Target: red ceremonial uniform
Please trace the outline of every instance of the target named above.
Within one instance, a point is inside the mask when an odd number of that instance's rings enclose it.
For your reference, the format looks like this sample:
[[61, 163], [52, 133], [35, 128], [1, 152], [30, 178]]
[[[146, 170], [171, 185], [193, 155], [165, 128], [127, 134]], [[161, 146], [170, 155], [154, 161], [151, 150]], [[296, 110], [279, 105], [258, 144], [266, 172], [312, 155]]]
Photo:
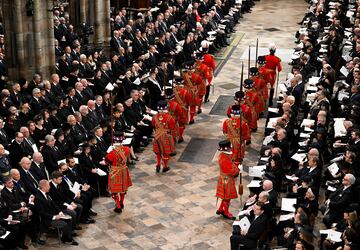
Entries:
[[269, 77], [269, 81], [271, 88], [273, 88], [275, 83], [276, 77], [276, 69], [279, 73], [282, 70], [281, 59], [274, 55], [267, 55], [265, 56], [266, 60], [266, 64], [265, 64], [264, 68], [268, 70]]
[[265, 102], [266, 100], [263, 95], [264, 89], [264, 84], [266, 89], [267, 88], [265, 83], [263, 79], [256, 77], [253, 78], [254, 82], [254, 87], [259, 97], [258, 106], [258, 110], [257, 108], [258, 113], [264, 112], [266, 108], [266, 104]]
[[271, 82], [272, 74], [271, 76], [270, 71], [271, 71], [273, 70], [266, 69], [265, 66], [260, 66], [258, 67], [259, 77], [263, 78], [266, 83], [266, 85]]
[[190, 75], [191, 74], [192, 76], [192, 72], [184, 72], [183, 76], [184, 82], [184, 87], [187, 91], [190, 97], [189, 102], [189, 104], [190, 106], [195, 105], [196, 107], [197, 103], [197, 89], [196, 85], [192, 82]]
[[[240, 126], [240, 117], [233, 117], [226, 119], [223, 124], [223, 132], [231, 143], [232, 145], [232, 157], [234, 162], [238, 162], [239, 163], [243, 158], [244, 160], [245, 152], [245, 141], [247, 140], [251, 140], [251, 135], [250, 130], [246, 122], [242, 118], [241, 125], [241, 129]], [[241, 134], [241, 149], [240, 146], [240, 132]]]
[[201, 72], [199, 71], [195, 71], [192, 73], [191, 80], [195, 85], [197, 89], [197, 94], [198, 98], [204, 96], [206, 92], [206, 84]]
[[174, 90], [175, 96], [175, 100], [180, 106], [182, 110], [181, 116], [180, 116], [179, 120], [179, 124], [188, 124], [189, 120], [189, 106], [191, 97], [187, 90], [181, 87], [177, 86]]
[[257, 93], [254, 89], [250, 89], [245, 91], [246, 100], [246, 104], [251, 108], [254, 114], [252, 115], [257, 117], [255, 118], [258, 119], [258, 114], [261, 112], [257, 112], [260, 110], [259, 101], [259, 97]]
[[267, 76], [265, 75], [267, 75], [266, 71], [268, 71], [263, 67], [259, 66], [258, 70], [259, 72], [258, 78], [263, 80], [263, 83], [258, 84], [261, 86], [262, 86], [262, 94], [264, 98], [265, 102], [269, 97], [269, 96], [267, 84], [269, 82], [266, 78]]
[[239, 173], [238, 165], [232, 161], [232, 155], [221, 152], [219, 156], [219, 160], [218, 161], [220, 169], [220, 174], [217, 185], [216, 197], [221, 198], [219, 199], [227, 200], [234, 199], [238, 197], [236, 188], [235, 183], [235, 178]]
[[176, 133], [175, 137], [176, 139], [179, 135], [179, 121], [181, 117], [182, 113], [182, 110], [180, 105], [174, 100], [169, 100], [168, 103], [168, 112], [171, 117], [174, 118], [176, 125]]
[[127, 165], [127, 160], [130, 154], [130, 149], [125, 146], [120, 145], [115, 147], [112, 151], [105, 156], [105, 160], [110, 164], [110, 169], [108, 177], [108, 186], [111, 193], [126, 193], [129, 187], [132, 186], [132, 183]]
[[215, 60], [212, 55], [208, 54], [204, 54], [203, 59], [203, 63], [204, 63], [213, 70], [211, 71], [213, 72], [215, 70], [216, 66]]
[[212, 82], [213, 78], [213, 69], [208, 66], [205, 62], [203, 62], [198, 66], [197, 71], [200, 72], [201, 76], [207, 81], [205, 84], [205, 86], [210, 84]]
[[174, 119], [167, 113], [160, 113], [160, 112], [154, 116], [152, 120], [152, 124], [155, 130], [155, 133], [153, 143], [153, 150], [155, 154], [159, 155], [168, 156], [176, 152], [175, 144], [176, 132], [176, 123]]

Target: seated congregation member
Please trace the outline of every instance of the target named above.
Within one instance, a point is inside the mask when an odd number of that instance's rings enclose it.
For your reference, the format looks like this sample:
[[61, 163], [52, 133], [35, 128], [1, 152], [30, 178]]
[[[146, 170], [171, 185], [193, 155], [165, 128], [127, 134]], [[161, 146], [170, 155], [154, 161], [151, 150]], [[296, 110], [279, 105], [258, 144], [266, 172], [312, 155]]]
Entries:
[[90, 214], [94, 215], [97, 213], [91, 212], [90, 212], [92, 205], [92, 201], [94, 197], [95, 193], [93, 189], [90, 189], [90, 185], [86, 185], [80, 186], [80, 190], [75, 191], [73, 190], [75, 182], [72, 182], [71, 178], [66, 174], [70, 173], [68, 170], [68, 164], [63, 162], [59, 164], [59, 172], [63, 174], [63, 179], [60, 185], [61, 185], [62, 189], [64, 193], [67, 197], [75, 202], [75, 204], [80, 204], [84, 207], [83, 208], [81, 219], [81, 223], [88, 224], [93, 223], [96, 221], [94, 219], [90, 218]]
[[231, 248], [233, 250], [240, 249], [244, 247], [248, 249], [255, 249], [257, 246], [257, 242], [260, 237], [265, 231], [267, 228], [268, 223], [268, 219], [264, 211], [264, 203], [258, 201], [253, 208], [253, 215], [248, 217], [251, 224], [248, 231], [241, 230], [239, 226], [234, 226], [233, 234], [230, 238]]
[[65, 159], [65, 157], [55, 144], [55, 137], [52, 135], [46, 135], [45, 138], [45, 145], [42, 147], [41, 152], [44, 158], [44, 162], [46, 167], [48, 168], [48, 172], [51, 173], [56, 170], [58, 169], [58, 161]]
[[41, 180], [50, 180], [50, 175], [44, 163], [44, 159], [41, 153], [39, 152], [35, 152], [32, 157], [33, 159], [30, 169], [30, 172], [38, 182]]
[[80, 220], [82, 215], [83, 207], [80, 203], [75, 203], [73, 199], [68, 197], [64, 191], [63, 187], [61, 184], [63, 181], [63, 176], [61, 172], [57, 170], [56, 170], [54, 171], [53, 171], [51, 180], [50, 185], [50, 189], [49, 194], [51, 198], [57, 205], [60, 210], [64, 213], [72, 217], [72, 227], [74, 230], [78, 230], [83, 229], [79, 226]]
[[21, 181], [23, 185], [24, 188], [28, 194], [35, 194], [37, 191], [39, 183], [30, 171], [31, 164], [31, 160], [29, 158], [25, 157], [23, 157], [20, 162], [20, 166], [19, 170]]
[[45, 180], [41, 180], [39, 183], [39, 189], [35, 196], [35, 208], [39, 213], [41, 221], [42, 232], [51, 226], [52, 227], [59, 228], [62, 232], [62, 241], [66, 243], [73, 245], [79, 245], [73, 238], [72, 233], [72, 218], [64, 217], [64, 213], [61, 211], [57, 205], [48, 194], [50, 190], [50, 185], [49, 181]]
[[353, 174], [346, 174], [343, 179], [342, 184], [337, 190], [333, 192], [325, 202], [325, 207], [326, 209], [324, 215], [323, 221], [327, 228], [331, 228], [332, 223], [335, 223], [341, 220], [343, 212], [348, 205], [352, 203], [353, 195], [353, 186], [356, 180]]
[[[38, 241], [37, 237], [38, 231], [37, 224], [36, 213], [34, 205], [34, 195], [31, 195], [29, 199], [22, 196], [21, 191], [17, 189], [14, 185], [13, 179], [10, 177], [6, 177], [3, 179], [4, 187], [2, 191], [1, 190], [1, 195], [8, 208], [9, 214], [11, 214], [14, 221], [18, 221], [18, 223], [8, 223], [11, 225], [17, 225], [19, 229], [20, 237], [20, 245], [18, 246], [24, 245], [25, 233], [27, 233], [31, 238], [32, 242], [43, 244], [42, 240]], [[20, 212], [14, 212], [18, 210]], [[23, 249], [27, 249], [26, 247]]]
[[96, 190], [100, 193], [105, 196], [109, 196], [109, 195], [106, 189], [107, 187], [107, 176], [101, 176], [98, 174], [98, 170], [97, 170], [99, 166], [96, 165], [92, 159], [91, 153], [92, 149], [90, 144], [85, 142], [81, 145], [82, 151], [80, 155], [79, 156], [79, 164], [81, 168], [84, 175], [85, 180], [93, 187], [95, 187], [101, 190]]
[[[345, 208], [343, 215], [343, 218], [330, 229], [339, 232], [345, 233], [346, 229], [350, 228], [356, 231], [359, 237], [360, 223], [357, 212], [355, 211], [359, 211], [359, 206], [357, 203], [353, 203], [349, 205], [349, 206]], [[336, 242], [329, 240], [331, 239], [326, 239], [322, 238], [322, 242], [321, 245], [323, 250], [335, 249], [343, 244], [341, 243], [343, 242]], [[359, 240], [357, 240], [353, 243], [358, 242], [359, 244]]]

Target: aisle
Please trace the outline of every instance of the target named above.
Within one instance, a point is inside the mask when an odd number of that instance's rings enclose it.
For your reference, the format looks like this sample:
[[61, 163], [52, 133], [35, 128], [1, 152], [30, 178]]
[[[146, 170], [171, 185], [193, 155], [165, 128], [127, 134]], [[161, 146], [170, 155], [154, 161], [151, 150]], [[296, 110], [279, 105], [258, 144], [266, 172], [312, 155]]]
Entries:
[[[237, 27], [237, 34], [246, 33], [222, 68], [215, 81], [215, 93], [211, 95], [211, 102], [204, 105], [202, 114], [197, 117], [195, 123], [186, 129], [185, 141], [178, 146], [178, 154], [170, 163], [171, 170], [165, 174], [155, 174], [155, 157], [150, 146], [141, 154], [139, 163], [131, 170], [134, 186], [130, 188], [129, 193], [125, 201], [125, 209], [121, 215], [115, 214], [112, 210], [114, 205], [110, 198], [101, 198], [96, 201], [94, 208], [98, 213], [97, 222], [88, 226], [84, 226], [85, 230], [80, 231], [77, 240], [81, 245], [75, 249], [177, 249], [181, 248], [192, 249], [229, 249], [229, 237], [232, 231], [231, 222], [223, 219], [215, 215], [216, 207], [215, 189], [218, 176], [218, 168], [215, 155], [218, 141], [223, 138], [221, 129], [222, 121], [227, 117], [221, 112], [227, 105], [226, 101], [232, 99], [233, 93], [238, 89], [240, 78], [240, 59], [250, 43], [255, 46], [257, 36], [260, 40], [260, 47], [267, 47], [270, 42], [276, 42], [278, 48], [291, 50], [294, 46], [294, 39], [293, 35], [297, 28], [296, 23], [301, 19], [307, 5], [304, 1], [284, 0], [260, 0], [251, 14], [246, 14]], [[257, 133], [253, 135], [252, 144], [247, 149], [245, 165], [251, 165], [258, 157], [258, 150], [262, 140], [264, 119], [262, 119]], [[210, 111], [220, 95], [224, 95], [224, 103], [218, 103], [218, 110], [214, 109], [211, 113], [219, 113], [223, 115], [209, 115]], [[239, 200], [232, 202], [231, 211], [235, 213], [241, 204]], [[283, 63], [285, 73], [290, 69], [287, 63]], [[56, 240], [51, 240], [51, 246], [58, 247]], [[61, 249], [72, 248], [63, 245]]]

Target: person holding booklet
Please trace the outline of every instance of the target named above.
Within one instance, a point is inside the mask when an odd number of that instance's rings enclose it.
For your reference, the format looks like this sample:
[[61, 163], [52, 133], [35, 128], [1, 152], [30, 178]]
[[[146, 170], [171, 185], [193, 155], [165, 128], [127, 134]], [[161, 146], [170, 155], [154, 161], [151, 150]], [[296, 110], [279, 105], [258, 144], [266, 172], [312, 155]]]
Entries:
[[130, 150], [128, 147], [121, 145], [116, 145], [112, 151], [108, 153], [105, 157], [105, 161], [110, 165], [110, 169], [108, 177], [108, 187], [111, 194], [115, 202], [115, 207], [114, 212], [121, 213], [124, 208], [124, 199], [129, 187], [132, 186], [132, 182], [127, 165], [128, 158], [130, 157]]
[[[256, 249], [258, 241], [260, 237], [265, 231], [267, 227], [268, 221], [267, 215], [264, 212], [264, 203], [259, 201], [254, 204], [253, 209], [253, 213], [247, 217], [251, 225], [247, 228], [244, 224], [244, 227], [234, 225], [234, 229], [233, 234], [230, 238], [231, 250], [242, 249], [244, 246], [247, 249]], [[236, 229], [236, 227], [240, 227]]]

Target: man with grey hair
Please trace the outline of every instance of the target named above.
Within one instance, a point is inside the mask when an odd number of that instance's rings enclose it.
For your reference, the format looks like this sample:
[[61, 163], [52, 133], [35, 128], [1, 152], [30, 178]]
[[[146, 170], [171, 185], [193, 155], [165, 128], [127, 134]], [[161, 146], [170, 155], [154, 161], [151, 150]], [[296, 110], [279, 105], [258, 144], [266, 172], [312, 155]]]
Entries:
[[41, 96], [41, 92], [39, 88], [34, 88], [32, 91], [32, 97], [30, 101], [30, 106], [34, 113], [35, 114], [39, 114], [41, 110], [45, 108], [45, 106]]
[[49, 181], [45, 180], [41, 180], [39, 183], [39, 189], [35, 195], [35, 208], [39, 213], [42, 223], [47, 227], [52, 227], [59, 228], [62, 232], [62, 241], [66, 243], [70, 243], [72, 245], [78, 245], [78, 243], [72, 239], [72, 218], [64, 220], [62, 219], [65, 215], [61, 211], [56, 204], [50, 197], [48, 193], [50, 190], [50, 185]]
[[38, 191], [37, 190], [39, 184], [35, 177], [34, 177], [30, 171], [31, 161], [28, 157], [23, 157], [20, 162], [20, 166], [19, 171], [21, 180], [24, 185], [24, 187], [29, 193], [34, 194]]
[[46, 167], [47, 167], [49, 174], [58, 169], [58, 161], [65, 159], [65, 157], [61, 151], [55, 146], [55, 140], [54, 136], [50, 135], [46, 135], [45, 138], [45, 145], [41, 148], [41, 153], [44, 158], [44, 162]]
[[343, 178], [342, 185], [339, 186], [336, 191], [330, 194], [329, 198], [325, 202], [325, 207], [326, 209], [324, 215], [323, 221], [327, 228], [331, 228], [332, 224], [340, 221], [343, 217], [343, 213], [348, 206], [353, 202], [353, 193], [354, 195], [353, 186], [356, 179], [353, 174], [346, 174]]
[[50, 180], [50, 175], [44, 164], [44, 160], [42, 154], [39, 152], [35, 152], [32, 157], [33, 159], [33, 161], [30, 168], [30, 171], [38, 181], [45, 179], [46, 180]]

